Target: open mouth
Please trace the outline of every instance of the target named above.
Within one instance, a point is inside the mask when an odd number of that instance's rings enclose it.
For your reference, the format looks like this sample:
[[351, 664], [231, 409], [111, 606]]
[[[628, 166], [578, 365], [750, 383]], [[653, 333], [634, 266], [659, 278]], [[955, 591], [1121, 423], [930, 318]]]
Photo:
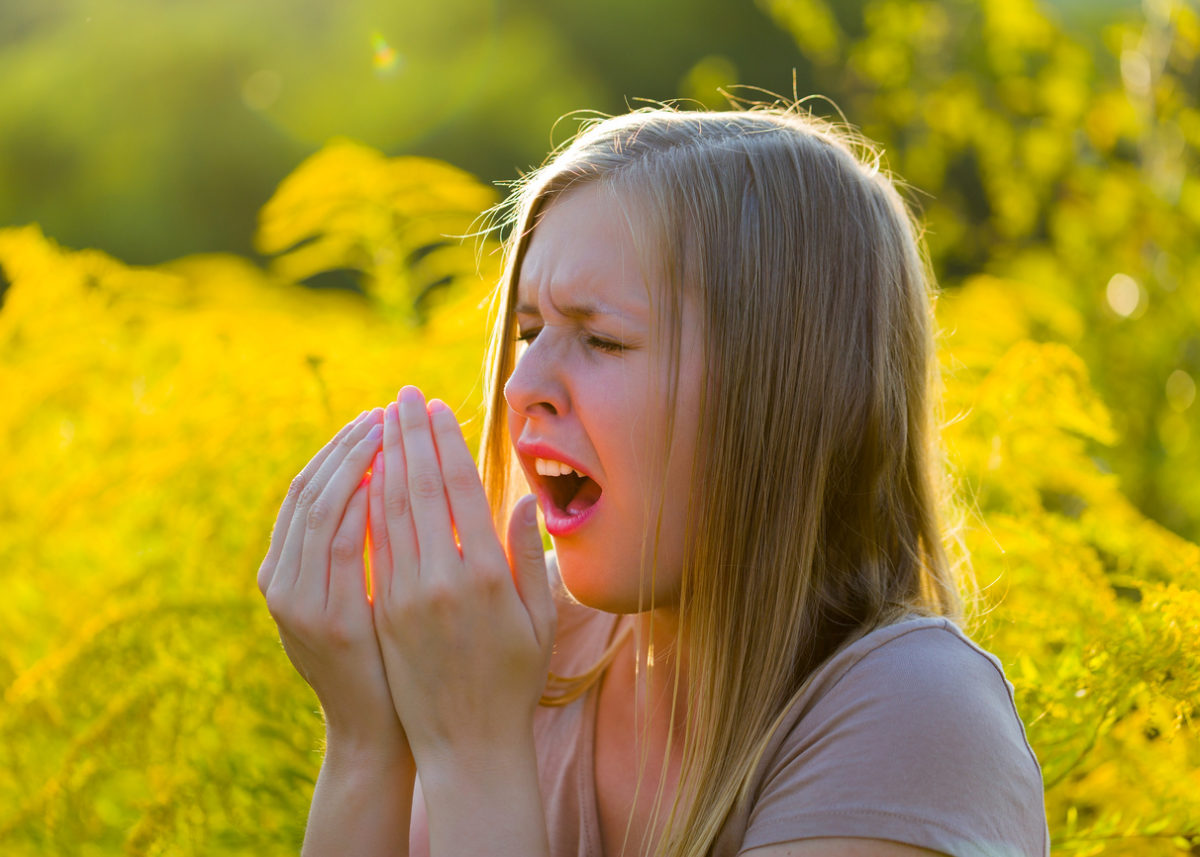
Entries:
[[572, 472], [563, 475], [553, 476], [539, 474], [539, 480], [547, 489], [547, 496], [560, 512], [569, 516], [581, 514], [600, 500], [602, 490], [598, 484], [589, 477]]

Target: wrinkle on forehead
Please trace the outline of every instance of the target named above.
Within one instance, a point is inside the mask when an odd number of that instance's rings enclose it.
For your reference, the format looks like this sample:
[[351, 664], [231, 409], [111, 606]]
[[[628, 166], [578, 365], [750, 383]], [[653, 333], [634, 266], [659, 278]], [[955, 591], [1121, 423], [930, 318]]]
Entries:
[[[624, 319], [644, 318], [650, 314], [652, 290], [648, 267], [637, 251], [636, 230], [640, 219], [622, 197], [604, 184], [590, 184], [570, 191], [552, 201], [540, 214], [521, 263], [515, 311], [521, 314], [542, 315], [538, 300], [545, 300], [555, 312], [569, 318], [585, 320], [602, 314]], [[589, 218], [578, 209], [580, 205], [588, 206], [592, 212], [605, 207], [604, 217]], [[591, 240], [572, 243], [571, 236], [584, 229]], [[557, 242], [559, 246], [547, 250], [547, 241]], [[619, 219], [610, 216], [615, 210]], [[563, 216], [550, 217], [556, 212]]]

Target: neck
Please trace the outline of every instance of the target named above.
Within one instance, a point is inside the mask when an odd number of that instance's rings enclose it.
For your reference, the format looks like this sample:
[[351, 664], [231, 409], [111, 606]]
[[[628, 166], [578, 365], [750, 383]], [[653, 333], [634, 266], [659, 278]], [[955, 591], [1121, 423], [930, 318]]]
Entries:
[[672, 722], [672, 697], [675, 697], [672, 743], [681, 742], [687, 694], [687, 660], [686, 647], [680, 635], [678, 612], [672, 607], [627, 616], [633, 630], [630, 644], [620, 658], [622, 667], [634, 687], [637, 725], [665, 735]]

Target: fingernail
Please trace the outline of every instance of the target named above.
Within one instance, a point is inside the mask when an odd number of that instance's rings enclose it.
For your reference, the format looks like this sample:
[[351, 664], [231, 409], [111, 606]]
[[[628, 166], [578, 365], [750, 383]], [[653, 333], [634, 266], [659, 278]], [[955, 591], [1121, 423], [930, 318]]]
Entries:
[[403, 403], [419, 403], [423, 400], [423, 396], [420, 390], [414, 386], [409, 386], [402, 387], [399, 397], [399, 401]]
[[[536, 525], [537, 517], [537, 503], [535, 499], [526, 503], [526, 507], [523, 511], [524, 518], [526, 525]], [[526, 496], [533, 497], [536, 495], [526, 495]]]
[[398, 418], [398, 407], [396, 402], [390, 402], [387, 406], [385, 412], [385, 419], [391, 421], [396, 421]]
[[427, 405], [427, 410], [431, 415], [438, 412], [450, 412], [450, 408], [441, 399], [430, 399]]
[[380, 423], [375, 423], [366, 435], [366, 440], [377, 440], [383, 435], [383, 425]]

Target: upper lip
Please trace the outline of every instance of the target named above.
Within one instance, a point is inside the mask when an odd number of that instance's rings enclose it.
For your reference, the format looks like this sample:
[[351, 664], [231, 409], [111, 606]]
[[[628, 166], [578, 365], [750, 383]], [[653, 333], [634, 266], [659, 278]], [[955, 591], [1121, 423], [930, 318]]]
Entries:
[[517, 443], [516, 447], [523, 460], [526, 471], [532, 476], [537, 476], [534, 459], [539, 458], [558, 461], [568, 465], [581, 475], [597, 481], [586, 468], [570, 456], [541, 441], [523, 440]]

